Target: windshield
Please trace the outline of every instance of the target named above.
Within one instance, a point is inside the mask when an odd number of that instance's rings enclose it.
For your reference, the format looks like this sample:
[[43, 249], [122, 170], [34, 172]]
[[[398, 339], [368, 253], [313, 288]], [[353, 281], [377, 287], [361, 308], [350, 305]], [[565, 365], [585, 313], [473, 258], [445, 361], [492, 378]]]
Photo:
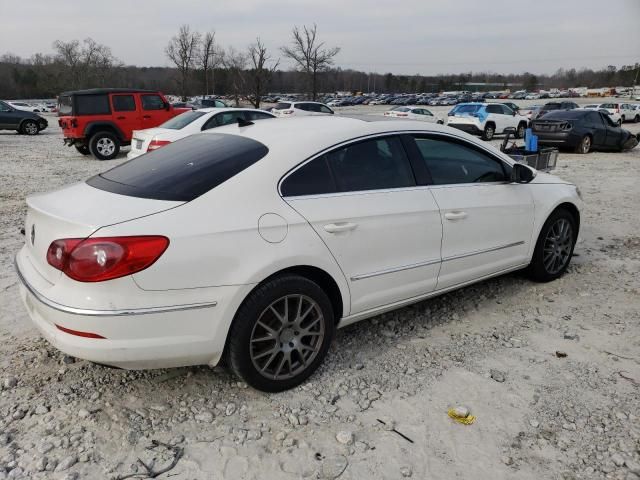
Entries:
[[559, 103], [547, 103], [543, 108], [543, 109], [548, 111], [553, 110], [557, 110], [561, 108], [561, 104]]
[[203, 133], [190, 136], [135, 158], [103, 173], [90, 178], [86, 183], [93, 187], [114, 193], [141, 198], [178, 201], [190, 201], [211, 190], [260, 160], [268, 153], [268, 148], [260, 142], [237, 135], [210, 133]]
[[203, 116], [207, 112], [195, 111], [189, 111], [172, 118], [160, 125], [159, 124], [159, 128], [173, 129], [177, 130], [181, 129], [190, 124], [197, 119]]
[[452, 113], [457, 114], [473, 114], [478, 112], [482, 107], [481, 105], [457, 105], [452, 111]]

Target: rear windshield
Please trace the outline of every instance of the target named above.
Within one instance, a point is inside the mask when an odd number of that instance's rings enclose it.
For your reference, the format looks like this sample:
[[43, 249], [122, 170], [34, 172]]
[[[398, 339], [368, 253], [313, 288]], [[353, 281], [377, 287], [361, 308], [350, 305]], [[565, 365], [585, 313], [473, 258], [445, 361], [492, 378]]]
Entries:
[[290, 109], [291, 107], [291, 103], [277, 103], [273, 108], [278, 110], [285, 109]]
[[563, 110], [561, 111], [556, 111], [547, 113], [541, 118], [545, 120], [573, 120], [582, 118], [582, 117], [587, 114], [591, 111], [579, 110], [569, 110], [567, 111]]
[[215, 133], [205, 133], [190, 136], [159, 149], [137, 157], [106, 172], [90, 178], [87, 183], [95, 188], [119, 194], [150, 199], [178, 201], [190, 201], [211, 190], [255, 163], [268, 153], [268, 148], [260, 142], [241, 136]]
[[559, 103], [549, 103], [545, 105], [544, 105], [543, 109], [546, 110], [557, 110], [561, 108], [561, 104]]
[[58, 100], [58, 116], [67, 116], [72, 114], [72, 105], [70, 96], [60, 96]]
[[188, 125], [197, 119], [203, 116], [207, 112], [195, 111], [188, 111], [170, 119], [159, 126], [159, 128], [174, 129], [176, 130], [181, 129]]

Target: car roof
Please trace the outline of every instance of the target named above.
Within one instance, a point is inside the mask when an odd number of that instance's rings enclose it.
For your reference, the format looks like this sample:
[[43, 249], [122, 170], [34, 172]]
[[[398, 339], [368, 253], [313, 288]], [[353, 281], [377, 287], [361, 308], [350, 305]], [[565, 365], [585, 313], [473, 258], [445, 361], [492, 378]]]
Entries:
[[80, 95], [94, 95], [98, 94], [121, 93], [153, 93], [157, 94], [158, 90], [139, 89], [119, 88], [93, 88], [95, 89], [90, 89], [71, 91], [62, 92], [59, 96]]

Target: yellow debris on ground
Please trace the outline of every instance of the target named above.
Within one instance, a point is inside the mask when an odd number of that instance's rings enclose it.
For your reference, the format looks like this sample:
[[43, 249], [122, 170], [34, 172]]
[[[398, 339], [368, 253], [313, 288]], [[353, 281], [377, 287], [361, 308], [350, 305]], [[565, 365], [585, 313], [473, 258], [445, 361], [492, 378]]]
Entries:
[[470, 414], [465, 415], [467, 416], [462, 416], [457, 412], [457, 408], [450, 408], [447, 413], [450, 418], [457, 422], [465, 425], [469, 425], [475, 422], [476, 417]]

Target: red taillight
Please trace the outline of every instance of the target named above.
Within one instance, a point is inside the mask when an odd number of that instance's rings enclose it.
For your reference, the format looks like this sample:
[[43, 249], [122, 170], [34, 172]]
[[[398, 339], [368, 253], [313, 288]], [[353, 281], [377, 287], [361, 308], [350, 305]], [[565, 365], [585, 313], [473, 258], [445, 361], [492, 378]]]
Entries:
[[117, 278], [139, 272], [151, 266], [164, 252], [169, 244], [169, 239], [163, 236], [131, 236], [129, 237], [102, 237], [82, 239], [62, 239], [52, 242], [47, 252], [47, 262], [56, 269], [60, 270], [72, 279], [83, 282], [98, 282]]
[[66, 328], [59, 325], [55, 324], [56, 328], [63, 332], [73, 335], [86, 338], [99, 339], [106, 339], [106, 337], [94, 333], [88, 332], [79, 331]]
[[158, 149], [171, 143], [170, 141], [162, 140], [152, 140], [148, 146], [147, 151], [152, 151]]

